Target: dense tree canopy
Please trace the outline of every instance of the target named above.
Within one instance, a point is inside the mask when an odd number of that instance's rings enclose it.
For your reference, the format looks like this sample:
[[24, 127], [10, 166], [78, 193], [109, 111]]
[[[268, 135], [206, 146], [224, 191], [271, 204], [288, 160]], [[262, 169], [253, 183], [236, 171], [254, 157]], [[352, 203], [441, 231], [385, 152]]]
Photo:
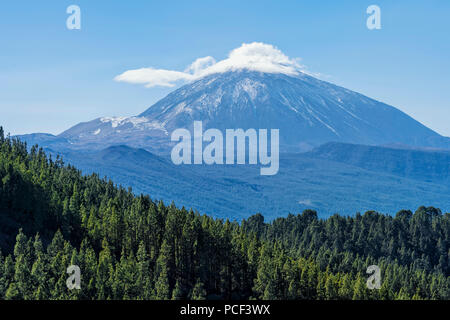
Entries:
[[[0, 299], [241, 299], [450, 299], [450, 215], [432, 207], [421, 207], [415, 213], [403, 210], [392, 216], [373, 212], [347, 217], [336, 215], [320, 220], [315, 211], [306, 210], [301, 214], [280, 218], [266, 224], [262, 215], [257, 214], [239, 223], [217, 219], [158, 201], [153, 201], [149, 196], [138, 195], [94, 174], [86, 176], [74, 167], [65, 165], [61, 158], [52, 159], [35, 146], [28, 150], [26, 144], [5, 136], [0, 127]], [[381, 268], [382, 284], [379, 290], [369, 290], [366, 285], [368, 266], [376, 264]], [[75, 264], [81, 269], [81, 289], [68, 290], [66, 268]]]

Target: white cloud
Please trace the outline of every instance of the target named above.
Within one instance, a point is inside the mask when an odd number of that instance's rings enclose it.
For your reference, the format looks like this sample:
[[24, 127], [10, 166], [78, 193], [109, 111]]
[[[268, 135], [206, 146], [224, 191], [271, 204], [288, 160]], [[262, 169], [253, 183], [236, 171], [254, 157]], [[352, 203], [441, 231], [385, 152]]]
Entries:
[[212, 57], [210, 56], [206, 56], [208, 57], [199, 58], [194, 61], [185, 71], [185, 72], [194, 74], [199, 74], [205, 70], [206, 69], [216, 64], [216, 60]]
[[188, 81], [193, 79], [193, 75], [188, 73], [176, 71], [160, 69], [146, 68], [141, 68], [127, 71], [115, 77], [114, 80], [121, 82], [126, 82], [136, 84], [145, 84], [146, 87], [162, 86], [167, 87], [172, 87], [175, 85], [174, 83], [181, 80]]
[[114, 80], [136, 84], [143, 84], [147, 87], [161, 86], [168, 87], [173, 87], [179, 81], [186, 82], [195, 80], [210, 74], [246, 69], [253, 71], [258, 71], [268, 73], [280, 73], [290, 75], [296, 75], [303, 71], [304, 67], [299, 64], [299, 59], [291, 59], [278, 49], [272, 45], [259, 42], [254, 42], [247, 44], [243, 44], [229, 53], [228, 58], [217, 62], [213, 57], [209, 56], [197, 59], [183, 71], [178, 71], [162, 69], [146, 68], [136, 69], [127, 71], [115, 77]]

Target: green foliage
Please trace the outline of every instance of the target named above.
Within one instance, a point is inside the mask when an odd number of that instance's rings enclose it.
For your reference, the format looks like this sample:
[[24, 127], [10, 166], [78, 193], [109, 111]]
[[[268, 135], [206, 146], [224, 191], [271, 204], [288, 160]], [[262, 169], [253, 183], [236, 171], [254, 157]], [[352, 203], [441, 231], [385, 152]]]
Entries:
[[[322, 221], [313, 210], [306, 210], [301, 214], [279, 218], [268, 224], [260, 214], [253, 216], [240, 224], [216, 219], [161, 202], [152, 201], [149, 196], [137, 195], [95, 175], [84, 176], [73, 167], [64, 165], [61, 159], [52, 160], [40, 149], [33, 147], [28, 151], [24, 143], [5, 137], [0, 129], [0, 271], [0, 299], [11, 299], [269, 299], [450, 299], [449, 254], [450, 215], [431, 207], [421, 207], [415, 212], [401, 211], [394, 217], [373, 212], [347, 217], [336, 215]], [[382, 285], [380, 290], [368, 290], [366, 268], [373, 263], [382, 270]], [[67, 267], [74, 264], [81, 268], [81, 290], [67, 290]]]

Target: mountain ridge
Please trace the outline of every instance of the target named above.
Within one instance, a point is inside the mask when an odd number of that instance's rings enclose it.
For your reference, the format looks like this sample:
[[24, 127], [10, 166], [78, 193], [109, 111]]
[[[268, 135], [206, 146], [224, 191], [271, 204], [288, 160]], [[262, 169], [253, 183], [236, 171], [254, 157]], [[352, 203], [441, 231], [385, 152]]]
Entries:
[[355, 92], [304, 74], [295, 77], [282, 74], [269, 74], [253, 71], [243, 70], [210, 75], [178, 88], [137, 116], [129, 117], [103, 117], [87, 122], [80, 123], [65, 131], [58, 136], [70, 141], [74, 146], [101, 147], [116, 144], [125, 144], [159, 153], [166, 152], [171, 145], [170, 133], [177, 128], [192, 128], [193, 121], [202, 120], [205, 128], [216, 128], [220, 130], [231, 128], [280, 129], [280, 142], [282, 149], [301, 152], [308, 150], [330, 141], [373, 145], [398, 143], [419, 147], [429, 147], [450, 149], [450, 138], [443, 137], [398, 109]]
[[[110, 178], [124, 186], [131, 186], [136, 194], [148, 194], [154, 199], [161, 199], [167, 202], [173, 201], [187, 208], [197, 208], [200, 212], [210, 214], [216, 217], [240, 220], [258, 212], [263, 214], [269, 219], [273, 219], [286, 212], [296, 213], [306, 209], [315, 209], [321, 217], [326, 217], [335, 213], [350, 214], [367, 210], [376, 210], [380, 212], [395, 212], [403, 208], [412, 209], [421, 203], [430, 204], [434, 203], [444, 211], [450, 208], [450, 189], [449, 179], [439, 175], [439, 170], [433, 172], [411, 168], [405, 172], [394, 170], [399, 159], [390, 157], [394, 165], [364, 168], [360, 163], [345, 162], [335, 158], [328, 159], [313, 152], [302, 153], [280, 154], [280, 170], [277, 175], [270, 177], [260, 177], [258, 166], [246, 165], [223, 166], [219, 165], [191, 165], [175, 166], [167, 156], [157, 155], [147, 151], [126, 146], [115, 146], [88, 152], [68, 151], [61, 154], [65, 162], [76, 166], [86, 174], [95, 173]], [[349, 146], [339, 144], [340, 150], [337, 154], [345, 154]], [[381, 151], [391, 151], [381, 147]]]
[[314, 157], [343, 163], [372, 171], [389, 173], [403, 177], [425, 181], [440, 181], [446, 183], [450, 183], [450, 150], [430, 150], [404, 149], [376, 146], [370, 146], [329, 142], [316, 148], [306, 154]]

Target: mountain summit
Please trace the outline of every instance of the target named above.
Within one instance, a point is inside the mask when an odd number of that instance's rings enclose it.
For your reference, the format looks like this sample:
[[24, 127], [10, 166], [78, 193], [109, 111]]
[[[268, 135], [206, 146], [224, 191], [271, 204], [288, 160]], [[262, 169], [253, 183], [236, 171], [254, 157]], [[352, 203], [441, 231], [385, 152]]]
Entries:
[[450, 139], [438, 134], [399, 110], [393, 107], [352, 91], [315, 78], [305, 74], [291, 75], [242, 70], [209, 75], [181, 87], [160, 100], [138, 116], [128, 118], [106, 117], [79, 124], [64, 132], [59, 136], [68, 140], [75, 146], [101, 146], [119, 144], [124, 144], [156, 151], [164, 151], [170, 143], [170, 133], [177, 128], [186, 128], [191, 130], [194, 120], [203, 120], [204, 128], [216, 128], [222, 130], [235, 128], [280, 129], [280, 145], [282, 150], [295, 151], [302, 151], [330, 141], [375, 145], [396, 143], [418, 147], [450, 148]]

